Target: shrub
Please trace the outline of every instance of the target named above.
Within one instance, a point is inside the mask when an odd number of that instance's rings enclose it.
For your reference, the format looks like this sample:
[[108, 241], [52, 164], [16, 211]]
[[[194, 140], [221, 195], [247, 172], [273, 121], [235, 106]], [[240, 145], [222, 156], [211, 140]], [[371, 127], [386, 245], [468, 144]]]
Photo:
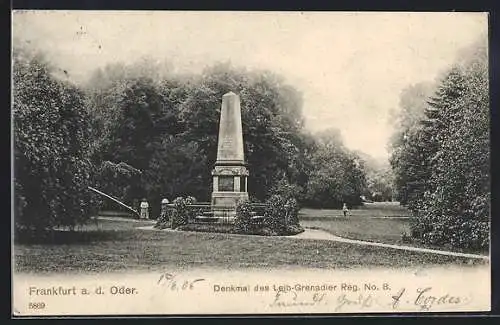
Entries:
[[251, 203], [246, 200], [238, 202], [236, 209], [236, 216], [235, 221], [234, 228], [237, 233], [244, 233], [248, 234], [252, 232], [254, 228], [252, 221], [252, 215], [253, 217]]
[[264, 214], [264, 226], [279, 235], [284, 235], [289, 233], [288, 227], [293, 225], [299, 227], [300, 227], [298, 218], [298, 214], [299, 208], [296, 200], [292, 198], [285, 200], [282, 196], [278, 195], [273, 195], [266, 203], [266, 208]]
[[172, 228], [174, 229], [180, 226], [184, 225], [188, 223], [189, 215], [189, 210], [187, 206], [188, 206], [189, 201], [182, 197], [178, 197], [173, 201], [174, 207], [172, 213]]
[[275, 233], [280, 234], [284, 231], [286, 214], [285, 203], [282, 196], [278, 195], [273, 195], [266, 201], [266, 208], [264, 214], [264, 226], [272, 231], [277, 232]]
[[288, 212], [288, 218], [289, 224], [294, 225], [299, 225], [299, 221], [298, 214], [300, 210], [300, 208], [296, 199], [294, 198], [289, 198], [286, 203], [286, 208]]
[[434, 194], [427, 196], [428, 201], [422, 203], [418, 210], [414, 211], [415, 215], [411, 224], [411, 236], [425, 244], [447, 246], [478, 251], [483, 250], [489, 246], [489, 234], [490, 226], [488, 213], [489, 209], [489, 203], [487, 199], [481, 198], [477, 198], [470, 203], [466, 201], [452, 205], [448, 204], [448, 199], [445, 197], [441, 198]]
[[191, 205], [196, 204], [197, 201], [195, 197], [191, 196], [189, 196], [184, 199], [185, 206], [186, 204], [186, 209], [187, 223], [193, 222], [200, 211], [200, 209], [195, 209], [188, 207]]
[[416, 219], [411, 226], [411, 237], [420, 240], [422, 243], [436, 245], [450, 245], [453, 247], [476, 250], [481, 250], [489, 246], [489, 231], [490, 223], [487, 221], [480, 221], [462, 216], [448, 215], [431, 216], [427, 215]]
[[157, 218], [157, 222], [154, 227], [159, 229], [163, 229], [168, 228], [171, 226], [171, 223], [173, 216], [174, 209], [167, 207], [165, 213], [161, 213], [158, 219]]

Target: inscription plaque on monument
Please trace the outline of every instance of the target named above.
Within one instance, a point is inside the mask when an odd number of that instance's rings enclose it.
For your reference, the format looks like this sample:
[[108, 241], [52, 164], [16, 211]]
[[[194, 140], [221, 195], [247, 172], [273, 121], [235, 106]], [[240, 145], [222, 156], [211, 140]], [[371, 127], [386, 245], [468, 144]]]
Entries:
[[219, 176], [218, 178], [219, 184], [218, 189], [219, 191], [230, 192], [234, 191], [234, 177], [232, 176]]

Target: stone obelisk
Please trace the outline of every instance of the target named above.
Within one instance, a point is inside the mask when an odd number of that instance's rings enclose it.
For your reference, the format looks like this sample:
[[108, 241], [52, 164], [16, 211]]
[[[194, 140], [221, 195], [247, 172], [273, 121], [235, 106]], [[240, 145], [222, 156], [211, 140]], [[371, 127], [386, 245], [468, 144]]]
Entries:
[[[232, 92], [223, 95], [222, 100], [219, 128], [217, 158], [214, 169], [212, 172], [213, 180], [212, 205], [215, 215], [221, 215], [216, 211], [229, 211], [234, 208], [239, 200], [244, 199], [248, 200], [247, 179], [249, 175], [244, 158], [244, 151], [241, 115], [240, 100], [239, 96]], [[233, 212], [228, 213], [234, 216]]]

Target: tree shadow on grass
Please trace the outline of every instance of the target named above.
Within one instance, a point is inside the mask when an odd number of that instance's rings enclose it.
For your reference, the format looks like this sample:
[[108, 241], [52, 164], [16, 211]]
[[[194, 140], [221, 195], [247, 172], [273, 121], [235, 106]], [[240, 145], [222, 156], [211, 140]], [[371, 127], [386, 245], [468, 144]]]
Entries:
[[25, 231], [17, 232], [14, 237], [14, 244], [32, 245], [39, 244], [59, 245], [70, 244], [89, 244], [94, 242], [115, 241], [123, 237], [125, 231], [111, 231], [107, 230], [81, 231], [55, 230], [50, 231], [40, 232], [37, 233]]

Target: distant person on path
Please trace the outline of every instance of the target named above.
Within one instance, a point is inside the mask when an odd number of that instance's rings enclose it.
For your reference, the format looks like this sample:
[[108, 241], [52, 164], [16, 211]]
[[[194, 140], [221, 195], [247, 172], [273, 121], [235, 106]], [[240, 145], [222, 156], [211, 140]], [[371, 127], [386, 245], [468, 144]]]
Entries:
[[344, 217], [346, 217], [348, 212], [348, 209], [346, 203], [344, 203], [343, 206], [343, 213]]
[[143, 219], [149, 219], [149, 205], [145, 198], [144, 198], [141, 203], [140, 206], [140, 218]]

